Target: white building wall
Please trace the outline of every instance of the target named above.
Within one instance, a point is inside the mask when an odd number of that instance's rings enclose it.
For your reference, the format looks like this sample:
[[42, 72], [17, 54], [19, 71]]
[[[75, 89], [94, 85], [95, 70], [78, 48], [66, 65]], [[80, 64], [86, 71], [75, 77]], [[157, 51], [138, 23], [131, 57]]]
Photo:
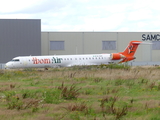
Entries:
[[83, 39], [84, 45], [84, 52], [82, 53], [87, 54], [93, 54], [98, 53], [96, 54], [102, 53], [106, 53], [117, 52], [117, 50], [102, 50], [102, 41], [117, 41], [117, 33], [115, 32], [84, 32], [84, 41]]
[[[127, 46], [129, 42], [133, 40], [142, 41], [149, 41], [147, 42], [156, 41], [160, 41], [160, 32], [42, 32], [41, 36], [42, 42], [41, 51], [42, 49], [42, 55], [55, 55], [55, 54], [59, 55], [78, 54], [90, 54], [109, 53], [122, 52]], [[136, 55], [135, 53], [136, 58], [135, 62], [159, 62], [160, 60], [160, 50], [152, 50], [152, 45], [140, 45], [137, 50]], [[50, 41], [64, 41], [65, 46], [64, 49], [65, 50], [50, 50]], [[102, 41], [116, 41], [117, 47], [116, 45], [116, 50], [102, 50]]]
[[[160, 50], [152, 50], [151, 52], [152, 61], [157, 61], [155, 62], [160, 61]], [[157, 41], [160, 41], [160, 32], [150, 32], [150, 35], [157, 35]], [[151, 48], [152, 49], [152, 45]], [[147, 53], [146, 52], [146, 54], [147, 54]]]

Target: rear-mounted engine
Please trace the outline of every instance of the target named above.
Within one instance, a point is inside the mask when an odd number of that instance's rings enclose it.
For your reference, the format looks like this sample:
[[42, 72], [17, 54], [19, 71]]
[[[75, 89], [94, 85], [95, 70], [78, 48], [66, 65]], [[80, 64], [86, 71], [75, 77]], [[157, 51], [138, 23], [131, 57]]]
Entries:
[[110, 59], [113, 60], [119, 60], [125, 58], [125, 56], [121, 54], [117, 53], [113, 53], [111, 54], [110, 55]]

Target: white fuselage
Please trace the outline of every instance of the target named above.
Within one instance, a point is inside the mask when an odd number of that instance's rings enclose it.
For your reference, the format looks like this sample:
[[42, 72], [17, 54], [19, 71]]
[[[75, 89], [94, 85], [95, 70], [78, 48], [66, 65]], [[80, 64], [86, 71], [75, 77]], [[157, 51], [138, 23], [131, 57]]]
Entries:
[[90, 54], [86, 55], [63, 55], [45, 56], [28, 56], [16, 57], [12, 59], [12, 61], [7, 62], [5, 67], [8, 68], [44, 68], [61, 67], [69, 67], [73, 66], [88, 65], [98, 65], [102, 64], [117, 63], [121, 61], [123, 59], [117, 60], [113, 60], [110, 58], [110, 54]]

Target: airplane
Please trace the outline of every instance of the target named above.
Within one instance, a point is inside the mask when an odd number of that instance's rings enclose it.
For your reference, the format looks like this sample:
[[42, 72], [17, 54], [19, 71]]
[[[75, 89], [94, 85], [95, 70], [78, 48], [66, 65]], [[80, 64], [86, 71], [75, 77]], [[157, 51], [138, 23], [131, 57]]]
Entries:
[[130, 41], [129, 45], [127, 47], [123, 52], [107, 54], [92, 54], [74, 55], [59, 55], [41, 56], [21, 56], [13, 58], [13, 59], [5, 64], [5, 68], [7, 69], [24, 68], [46, 68], [63, 67], [79, 66], [86, 65], [97, 65], [115, 63], [121, 63], [130, 61], [136, 59], [136, 57], [134, 57], [134, 55], [137, 49], [138, 45], [142, 43], [141, 41]]

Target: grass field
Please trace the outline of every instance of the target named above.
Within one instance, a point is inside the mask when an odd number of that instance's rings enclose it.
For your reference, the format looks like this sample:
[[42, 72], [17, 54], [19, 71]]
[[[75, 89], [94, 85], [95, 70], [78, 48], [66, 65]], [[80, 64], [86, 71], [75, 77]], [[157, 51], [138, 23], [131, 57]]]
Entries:
[[3, 120], [120, 120], [160, 120], [160, 67], [134, 67], [100, 66], [86, 66], [88, 67], [81, 66], [83, 67], [62, 68], [58, 68], [46, 70], [40, 69], [11, 70], [0, 70], [0, 119]]

